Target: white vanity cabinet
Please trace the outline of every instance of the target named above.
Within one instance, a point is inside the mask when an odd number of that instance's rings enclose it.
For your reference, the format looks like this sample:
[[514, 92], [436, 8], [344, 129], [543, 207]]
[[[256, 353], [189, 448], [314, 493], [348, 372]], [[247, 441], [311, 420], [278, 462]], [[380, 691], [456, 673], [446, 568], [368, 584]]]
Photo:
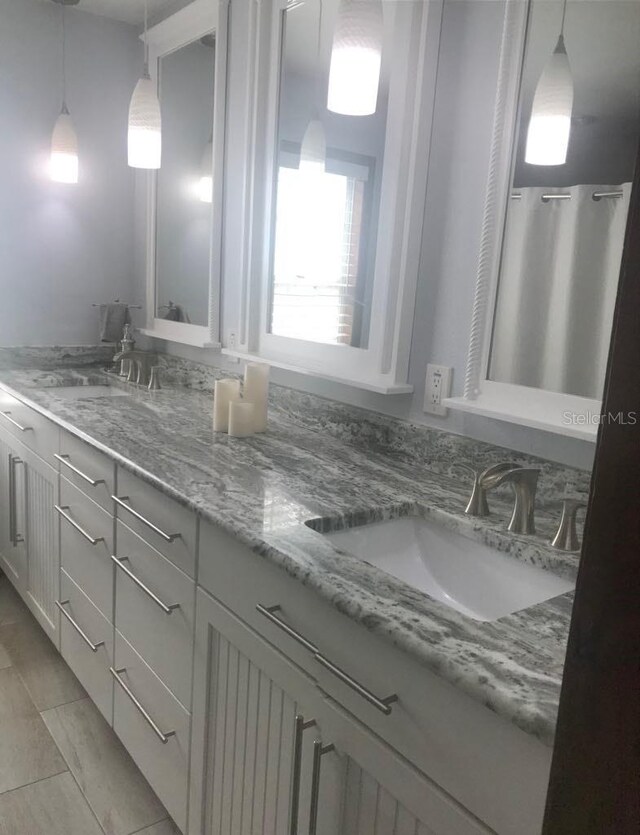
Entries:
[[212, 597], [199, 588], [197, 602], [191, 795], [189, 835], [243, 835], [256, 832], [278, 835], [388, 835], [437, 833], [441, 835], [476, 835], [490, 831], [356, 719], [322, 692], [315, 681]]
[[32, 424], [40, 426], [37, 448], [44, 453], [44, 438], [48, 439], [50, 449], [57, 448], [57, 430], [53, 425], [45, 427], [43, 423], [46, 419], [38, 415], [37, 421], [33, 421], [21, 403], [20, 418], [21, 440], [8, 431], [0, 430], [0, 454], [2, 458], [2, 470], [3, 518], [1, 532], [2, 563], [8, 575], [47, 634], [58, 646], [58, 618], [55, 604], [59, 586], [59, 546], [57, 520], [54, 505], [57, 494], [57, 472], [26, 444], [35, 430], [30, 428]]

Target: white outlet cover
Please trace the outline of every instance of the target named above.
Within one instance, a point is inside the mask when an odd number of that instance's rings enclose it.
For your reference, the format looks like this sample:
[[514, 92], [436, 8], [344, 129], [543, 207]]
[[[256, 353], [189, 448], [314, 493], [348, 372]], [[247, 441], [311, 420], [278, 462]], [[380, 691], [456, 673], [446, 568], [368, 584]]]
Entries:
[[446, 416], [448, 413], [448, 409], [442, 405], [442, 400], [450, 396], [452, 376], [453, 369], [451, 367], [433, 364], [428, 364], [426, 378], [424, 400], [424, 412], [440, 416]]

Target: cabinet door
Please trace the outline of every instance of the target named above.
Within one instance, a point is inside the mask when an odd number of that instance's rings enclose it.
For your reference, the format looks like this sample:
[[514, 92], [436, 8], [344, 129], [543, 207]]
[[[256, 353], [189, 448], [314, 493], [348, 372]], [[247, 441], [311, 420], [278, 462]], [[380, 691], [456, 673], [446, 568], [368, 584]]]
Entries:
[[24, 448], [2, 430], [0, 434], [0, 551], [3, 567], [7, 575], [21, 593], [24, 593], [27, 571], [25, 540], [25, 511], [24, 466], [21, 454]]
[[318, 713], [318, 737], [314, 743], [309, 820], [303, 835], [454, 835], [489, 835], [490, 830], [457, 802], [332, 699], [325, 697]]
[[189, 835], [289, 835], [298, 832], [297, 821], [307, 819], [297, 787], [310, 786], [314, 726], [304, 727], [304, 721], [312, 716], [321, 700], [313, 682], [301, 673], [286, 659], [205, 592], [198, 590], [196, 640]]
[[25, 449], [21, 454], [24, 472], [25, 534], [27, 557], [26, 600], [33, 613], [49, 636], [57, 645], [59, 617], [55, 602], [59, 597], [59, 522], [54, 507], [56, 501], [58, 485], [58, 473], [31, 451]]

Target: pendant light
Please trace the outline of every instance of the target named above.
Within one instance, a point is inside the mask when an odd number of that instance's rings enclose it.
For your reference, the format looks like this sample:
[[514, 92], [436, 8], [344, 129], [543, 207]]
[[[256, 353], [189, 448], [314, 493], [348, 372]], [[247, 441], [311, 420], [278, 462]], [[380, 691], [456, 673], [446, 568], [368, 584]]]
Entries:
[[328, 89], [327, 106], [330, 111], [345, 115], [372, 115], [376, 110], [380, 75], [383, 33], [383, 16], [381, 0], [341, 0], [333, 40]]
[[202, 160], [201, 169], [201, 176], [197, 186], [197, 193], [201, 202], [206, 203], [212, 203], [213, 195], [213, 142], [211, 137], [205, 149]]
[[[325, 173], [326, 153], [326, 137], [324, 127], [316, 111], [316, 117], [308, 123], [301, 145], [299, 170], [303, 171], [321, 173]], [[317, 44], [316, 71], [319, 75], [321, 71], [320, 62], [322, 27], [322, 19], [323, 11], [322, 0], [319, 0], [318, 31]]]
[[50, 162], [50, 179], [55, 182], [71, 184], [77, 184], [79, 169], [77, 136], [66, 103], [66, 44], [65, 5], [76, 5], [80, 0], [52, 0], [63, 6], [61, 10], [62, 28], [62, 87], [63, 91], [61, 112], [57, 120], [52, 134]]
[[544, 68], [536, 87], [528, 130], [525, 154], [525, 162], [529, 164], [549, 166], [564, 165], [566, 161], [570, 134], [574, 90], [570, 66], [564, 42], [564, 29], [567, 1], [564, 1], [560, 34], [554, 51]]
[[160, 104], [156, 87], [149, 74], [149, 55], [147, 33], [148, 29], [147, 10], [147, 0], [144, 0], [144, 71], [134, 90], [130, 104], [128, 126], [128, 163], [130, 167], [144, 169], [159, 169], [161, 164], [161, 117]]

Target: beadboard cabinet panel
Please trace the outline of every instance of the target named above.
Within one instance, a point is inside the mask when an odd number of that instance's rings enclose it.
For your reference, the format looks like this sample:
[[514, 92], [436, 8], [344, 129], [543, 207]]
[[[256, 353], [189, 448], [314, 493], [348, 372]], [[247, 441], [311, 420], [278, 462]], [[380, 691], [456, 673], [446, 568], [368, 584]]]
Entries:
[[59, 637], [58, 633], [59, 615], [55, 602], [59, 597], [60, 565], [59, 521], [54, 506], [58, 491], [58, 474], [53, 468], [31, 451], [26, 450], [21, 454], [24, 462], [26, 523], [27, 573], [26, 593], [27, 602], [35, 616], [54, 643], [59, 647]]
[[[323, 695], [313, 680], [211, 597], [199, 589], [196, 619], [196, 671], [191, 779], [190, 835], [400, 835], [405, 830], [430, 834], [429, 814], [437, 824], [430, 835], [485, 835], [489, 830], [407, 763], [397, 772], [401, 759], [379, 739]], [[316, 782], [314, 778], [314, 749], [319, 746], [322, 752]], [[296, 717], [305, 718], [308, 727], [297, 727]]]

